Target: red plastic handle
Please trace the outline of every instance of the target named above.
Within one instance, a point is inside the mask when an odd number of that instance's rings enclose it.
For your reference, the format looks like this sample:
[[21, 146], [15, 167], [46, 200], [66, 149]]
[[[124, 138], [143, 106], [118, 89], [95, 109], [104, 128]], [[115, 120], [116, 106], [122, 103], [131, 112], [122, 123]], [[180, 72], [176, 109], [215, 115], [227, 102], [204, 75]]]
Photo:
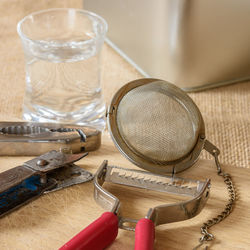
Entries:
[[149, 219], [144, 218], [140, 220], [139, 220], [136, 226], [135, 231], [135, 250], [153, 250], [154, 246], [155, 232], [154, 227], [154, 223]]
[[114, 241], [118, 233], [118, 218], [114, 213], [110, 212], [105, 212], [96, 220], [75, 236], [68, 242], [59, 249], [60, 250], [102, 250], [109, 245]]

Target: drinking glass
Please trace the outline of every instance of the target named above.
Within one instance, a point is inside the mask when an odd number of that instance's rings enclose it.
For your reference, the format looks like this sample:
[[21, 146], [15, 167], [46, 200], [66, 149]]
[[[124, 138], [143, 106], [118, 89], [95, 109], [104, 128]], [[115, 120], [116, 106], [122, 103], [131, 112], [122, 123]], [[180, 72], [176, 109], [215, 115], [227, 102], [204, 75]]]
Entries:
[[25, 17], [18, 23], [17, 28], [18, 33], [21, 39], [25, 56], [26, 72], [26, 89], [23, 108], [23, 118], [30, 121], [68, 123], [93, 126], [101, 130], [105, 127], [105, 104], [103, 99], [100, 78], [100, 60], [101, 50], [107, 30], [107, 23], [103, 18], [91, 12], [78, 9], [50, 9], [33, 13]]

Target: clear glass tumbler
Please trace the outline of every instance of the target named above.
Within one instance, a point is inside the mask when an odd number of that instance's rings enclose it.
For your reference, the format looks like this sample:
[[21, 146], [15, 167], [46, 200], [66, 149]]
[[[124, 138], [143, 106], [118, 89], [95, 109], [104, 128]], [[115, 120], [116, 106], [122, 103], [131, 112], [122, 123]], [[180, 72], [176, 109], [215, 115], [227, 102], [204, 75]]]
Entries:
[[17, 30], [22, 41], [26, 63], [26, 90], [24, 99], [23, 114], [23, 118], [30, 121], [67, 123], [93, 126], [101, 130], [105, 127], [105, 106], [102, 94], [100, 79], [100, 54], [107, 30], [107, 24], [105, 20], [96, 14], [86, 11], [78, 9], [50, 9], [30, 14], [22, 19], [17, 26]]

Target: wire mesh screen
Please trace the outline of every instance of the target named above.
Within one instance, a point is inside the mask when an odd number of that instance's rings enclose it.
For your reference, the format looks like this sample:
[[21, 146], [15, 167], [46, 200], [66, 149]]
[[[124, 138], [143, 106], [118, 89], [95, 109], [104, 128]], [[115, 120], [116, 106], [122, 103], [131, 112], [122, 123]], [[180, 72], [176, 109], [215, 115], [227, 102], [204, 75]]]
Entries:
[[190, 105], [190, 99], [184, 95], [179, 90], [165, 85], [160, 82], [158, 84], [152, 83], [134, 88], [124, 95], [117, 108], [117, 125], [121, 136], [130, 149], [140, 157], [149, 159], [155, 162], [165, 162], [178, 160], [190, 152], [196, 143], [198, 135], [198, 131], [200, 124], [200, 118], [192, 103]]

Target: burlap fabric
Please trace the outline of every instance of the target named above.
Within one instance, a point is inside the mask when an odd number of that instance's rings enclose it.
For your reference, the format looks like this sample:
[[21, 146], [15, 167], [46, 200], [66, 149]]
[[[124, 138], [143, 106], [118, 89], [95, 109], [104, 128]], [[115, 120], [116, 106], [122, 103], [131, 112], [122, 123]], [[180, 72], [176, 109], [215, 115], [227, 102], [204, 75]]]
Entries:
[[[250, 86], [249, 82], [245, 82], [200, 92], [190, 94], [200, 109], [205, 122], [207, 138], [213, 142], [221, 151], [221, 162], [240, 167], [249, 167], [250, 137], [250, 117], [249, 113], [250, 105]], [[59, 7], [67, 7], [82, 8], [83, 5], [81, 0], [41, 0], [37, 1], [29, 0], [1, 0], [0, 5], [1, 16], [0, 21], [0, 67], [1, 71], [0, 85], [1, 89], [0, 96], [0, 120], [17, 120], [22, 118], [22, 105], [25, 86], [24, 59], [20, 40], [16, 31], [16, 25], [19, 20], [29, 13], [43, 9]], [[115, 91], [127, 82], [142, 76], [109, 47], [105, 45], [103, 52], [103, 70], [102, 81], [106, 103], [108, 103]], [[203, 154], [202, 157], [209, 158], [209, 154]]]

